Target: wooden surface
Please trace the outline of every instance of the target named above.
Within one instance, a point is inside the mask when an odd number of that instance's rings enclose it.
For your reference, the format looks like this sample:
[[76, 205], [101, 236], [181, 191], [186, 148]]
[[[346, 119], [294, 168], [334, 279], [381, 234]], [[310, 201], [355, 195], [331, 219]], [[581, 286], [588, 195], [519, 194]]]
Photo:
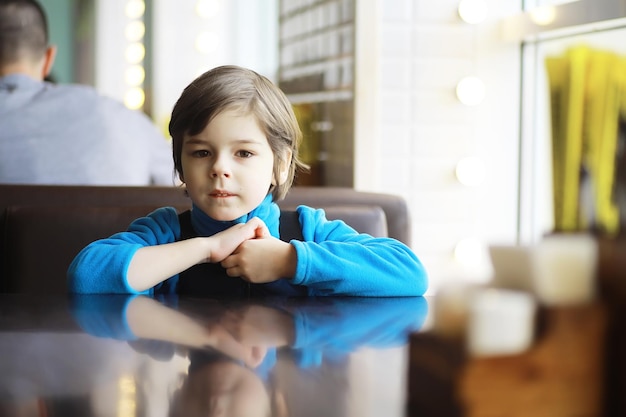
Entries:
[[409, 388], [408, 416], [517, 417], [586, 417], [606, 415], [605, 389], [606, 377], [605, 356], [608, 318], [607, 309], [599, 304], [587, 306], [552, 309], [542, 311], [539, 317], [535, 342], [525, 353], [509, 356], [471, 357], [466, 354], [463, 340], [444, 339], [433, 334], [425, 333], [412, 335], [410, 347]]

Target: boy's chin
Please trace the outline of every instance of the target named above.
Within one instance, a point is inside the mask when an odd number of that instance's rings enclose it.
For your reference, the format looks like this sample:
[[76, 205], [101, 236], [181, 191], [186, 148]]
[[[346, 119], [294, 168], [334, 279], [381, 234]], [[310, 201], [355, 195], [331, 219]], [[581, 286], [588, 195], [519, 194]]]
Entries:
[[208, 216], [217, 221], [230, 222], [238, 219], [249, 213], [238, 210], [210, 210], [209, 212], [205, 212]]

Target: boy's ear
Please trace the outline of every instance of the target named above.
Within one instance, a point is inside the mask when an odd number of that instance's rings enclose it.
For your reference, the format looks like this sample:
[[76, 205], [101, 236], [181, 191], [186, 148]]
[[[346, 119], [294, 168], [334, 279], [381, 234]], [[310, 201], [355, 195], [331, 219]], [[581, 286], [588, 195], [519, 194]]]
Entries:
[[53, 65], [56, 57], [57, 47], [53, 45], [48, 46], [44, 55], [41, 78], [43, 79], [50, 74]]
[[286, 182], [288, 178], [292, 159], [292, 155], [293, 155], [291, 150], [287, 150], [285, 153], [285, 157], [281, 163], [281, 165], [279, 168], [279, 177], [276, 185], [280, 185]]

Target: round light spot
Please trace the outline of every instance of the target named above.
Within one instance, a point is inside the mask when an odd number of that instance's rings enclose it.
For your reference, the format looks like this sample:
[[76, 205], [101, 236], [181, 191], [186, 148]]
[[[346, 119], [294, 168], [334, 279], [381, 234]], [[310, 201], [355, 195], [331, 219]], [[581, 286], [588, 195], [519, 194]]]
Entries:
[[125, 10], [126, 16], [131, 19], [136, 19], [140, 18], [144, 15], [145, 11], [145, 2], [142, 0], [130, 0], [126, 3]]
[[467, 186], [478, 186], [483, 184], [486, 176], [486, 169], [483, 160], [477, 157], [467, 157], [460, 160], [457, 164], [455, 172], [456, 176], [460, 183]]
[[454, 248], [454, 259], [466, 267], [479, 265], [482, 261], [484, 256], [484, 246], [477, 238], [466, 238], [459, 241]]
[[126, 107], [136, 110], [141, 109], [145, 101], [145, 93], [143, 89], [136, 87], [128, 90], [125, 95], [124, 100]]
[[462, 20], [470, 24], [475, 24], [482, 23], [486, 19], [488, 11], [487, 4], [485, 0], [462, 0], [459, 4], [458, 9], [458, 13]]
[[553, 6], [542, 6], [533, 9], [529, 12], [530, 18], [534, 23], [541, 26], [545, 26], [550, 24], [554, 22], [556, 18], [556, 8]]
[[126, 69], [125, 76], [125, 81], [128, 86], [140, 86], [144, 82], [145, 78], [145, 69], [140, 65], [134, 65]]
[[145, 33], [145, 24], [141, 21], [133, 21], [128, 23], [125, 29], [125, 35], [126, 39], [130, 42], [135, 42], [139, 41], [144, 37]]
[[141, 43], [132, 43], [127, 46], [125, 54], [126, 61], [129, 63], [138, 63], [142, 61], [145, 56], [145, 46]]
[[460, 102], [469, 106], [474, 106], [480, 104], [484, 100], [486, 93], [485, 85], [481, 79], [475, 76], [469, 76], [460, 80], [456, 88], [456, 95]]

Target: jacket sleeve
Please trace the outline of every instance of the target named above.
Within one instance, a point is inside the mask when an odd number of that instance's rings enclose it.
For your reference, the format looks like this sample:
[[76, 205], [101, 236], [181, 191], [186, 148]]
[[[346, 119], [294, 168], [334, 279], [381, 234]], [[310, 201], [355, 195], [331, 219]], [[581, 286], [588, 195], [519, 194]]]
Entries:
[[[109, 294], [135, 294], [140, 293], [130, 287], [127, 281], [127, 270], [131, 260], [137, 250], [143, 247], [174, 242], [180, 237], [180, 227], [176, 210], [171, 206], [158, 209], [151, 213], [132, 222], [126, 231], [115, 234], [108, 238], [94, 241], [79, 252], [70, 265], [68, 271], [68, 289], [72, 293], [94, 294], [98, 293]], [[142, 293], [152, 293], [151, 289]]]
[[400, 241], [390, 238], [375, 238], [367, 234], [360, 234], [341, 220], [327, 220], [323, 210], [300, 205], [298, 210], [304, 241], [291, 241], [297, 252], [297, 266], [293, 284], [307, 286], [310, 295], [339, 295], [384, 297], [401, 296], [421, 296], [426, 292], [428, 285], [427, 274], [421, 262], [413, 251]]

